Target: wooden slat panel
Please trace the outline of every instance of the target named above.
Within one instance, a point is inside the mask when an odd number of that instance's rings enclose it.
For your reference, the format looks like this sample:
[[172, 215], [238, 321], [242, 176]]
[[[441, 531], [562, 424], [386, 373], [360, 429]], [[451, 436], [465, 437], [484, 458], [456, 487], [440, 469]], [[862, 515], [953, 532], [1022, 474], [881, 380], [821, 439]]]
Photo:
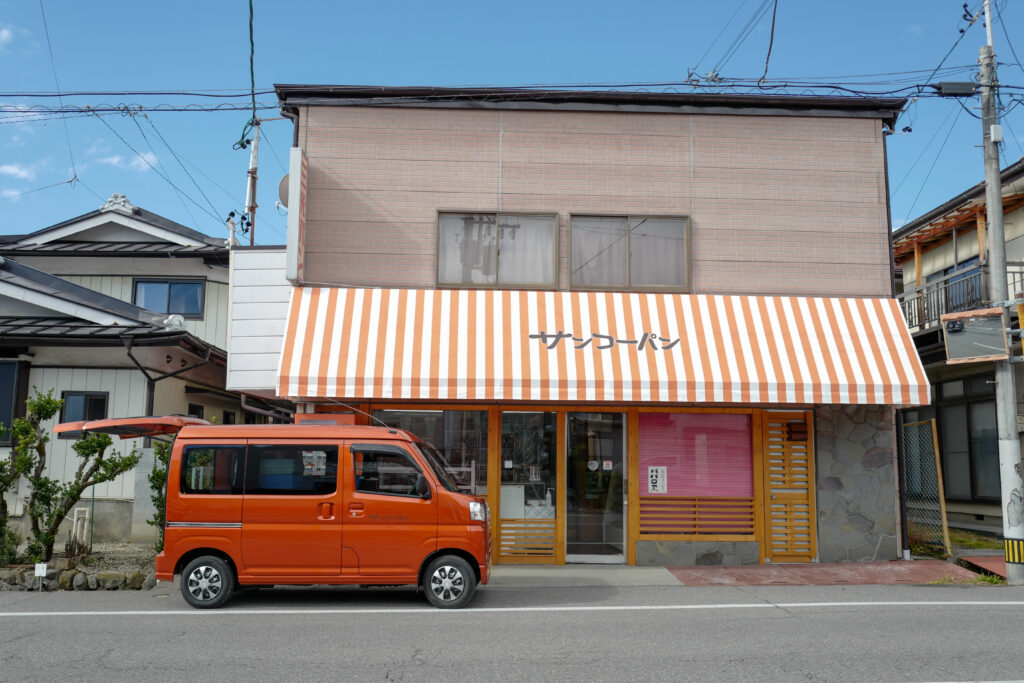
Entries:
[[711, 498], [651, 496], [639, 498], [639, 534], [753, 534], [755, 517], [753, 498]]
[[765, 516], [764, 553], [767, 560], [773, 562], [810, 562], [816, 557], [816, 522], [814, 498], [813, 451], [810, 435], [811, 418], [809, 413], [764, 413], [765, 444], [764, 453], [764, 481], [766, 505]]
[[498, 524], [498, 552], [501, 558], [508, 559], [538, 557], [556, 557], [556, 519], [519, 519], [501, 518]]

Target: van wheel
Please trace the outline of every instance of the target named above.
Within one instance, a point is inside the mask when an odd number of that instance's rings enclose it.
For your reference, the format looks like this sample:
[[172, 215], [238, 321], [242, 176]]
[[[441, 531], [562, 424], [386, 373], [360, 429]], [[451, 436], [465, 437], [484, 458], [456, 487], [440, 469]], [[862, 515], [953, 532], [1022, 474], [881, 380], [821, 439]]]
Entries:
[[222, 559], [213, 555], [197, 557], [187, 565], [181, 575], [180, 584], [181, 593], [187, 602], [195, 608], [216, 608], [221, 606], [229, 599], [234, 587], [235, 579], [231, 567]]
[[461, 608], [469, 603], [476, 589], [476, 580], [474, 572], [468, 563], [460, 557], [452, 555], [438, 557], [429, 564], [424, 575], [424, 588], [428, 601], [436, 607], [443, 608]]

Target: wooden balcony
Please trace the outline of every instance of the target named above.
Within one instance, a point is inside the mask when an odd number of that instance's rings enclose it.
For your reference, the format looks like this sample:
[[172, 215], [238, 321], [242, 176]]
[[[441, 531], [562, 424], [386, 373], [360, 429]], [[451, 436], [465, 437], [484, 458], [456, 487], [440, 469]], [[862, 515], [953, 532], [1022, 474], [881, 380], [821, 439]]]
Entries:
[[[912, 333], [938, 327], [942, 314], [986, 308], [991, 300], [988, 293], [989, 279], [988, 266], [975, 265], [905, 291], [897, 296]], [[1007, 262], [1008, 291], [1011, 299], [1018, 293], [1024, 293], [1024, 262]]]

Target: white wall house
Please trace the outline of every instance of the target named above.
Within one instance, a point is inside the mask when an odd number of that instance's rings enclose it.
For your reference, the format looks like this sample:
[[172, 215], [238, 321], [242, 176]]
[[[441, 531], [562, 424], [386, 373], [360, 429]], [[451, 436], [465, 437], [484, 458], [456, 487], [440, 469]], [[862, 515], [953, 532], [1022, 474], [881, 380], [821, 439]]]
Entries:
[[[24, 399], [35, 389], [66, 400], [58, 421], [178, 413], [224, 422], [264, 421], [263, 416], [245, 412], [239, 395], [225, 390], [228, 319], [228, 250], [225, 240], [215, 239], [133, 205], [122, 195], [115, 195], [100, 209], [26, 235], [0, 238], [0, 299], [0, 422], [7, 423], [24, 412]], [[146, 476], [152, 465], [152, 449], [145, 449], [138, 469], [86, 492], [82, 507], [95, 507], [95, 539], [149, 539], [156, 531], [144, 523], [152, 513]], [[70, 479], [78, 464], [69, 439], [50, 440], [47, 476]], [[23, 514], [25, 482], [9, 502], [15, 515]], [[0, 439], [0, 458], [7, 455], [10, 442]], [[134, 441], [117, 442], [115, 448], [130, 448]]]

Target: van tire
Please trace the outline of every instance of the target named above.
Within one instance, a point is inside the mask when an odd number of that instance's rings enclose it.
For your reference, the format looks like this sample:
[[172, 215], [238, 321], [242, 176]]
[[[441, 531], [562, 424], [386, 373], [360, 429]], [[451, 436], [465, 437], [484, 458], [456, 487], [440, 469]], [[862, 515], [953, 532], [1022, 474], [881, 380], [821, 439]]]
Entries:
[[473, 570], [467, 561], [457, 555], [443, 555], [431, 561], [424, 572], [423, 588], [429, 602], [437, 608], [454, 609], [463, 607], [471, 601], [476, 588], [476, 578]]
[[185, 600], [194, 608], [209, 609], [220, 607], [229, 600], [235, 585], [235, 576], [229, 564], [219, 557], [211, 555], [197, 557], [185, 566], [180, 579], [180, 590]]

